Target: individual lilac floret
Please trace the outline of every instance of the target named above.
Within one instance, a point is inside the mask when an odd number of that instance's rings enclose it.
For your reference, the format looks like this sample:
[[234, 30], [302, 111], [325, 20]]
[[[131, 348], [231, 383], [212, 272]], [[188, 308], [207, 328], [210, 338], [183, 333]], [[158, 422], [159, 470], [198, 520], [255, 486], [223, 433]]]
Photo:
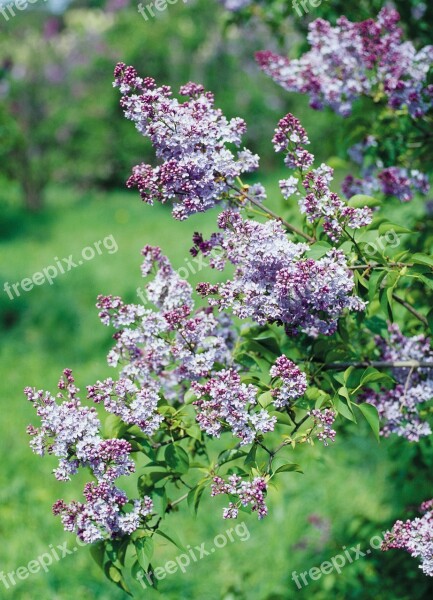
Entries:
[[142, 267], [143, 277], [154, 274], [141, 291], [143, 300], [149, 307], [124, 304], [120, 298], [98, 297], [98, 306], [103, 324], [111, 324], [119, 330], [114, 336], [116, 343], [108, 356], [109, 365], [116, 367], [121, 364], [120, 378], [116, 381], [110, 378], [87, 388], [89, 398], [98, 403], [103, 403], [106, 410], [120, 417], [123, 422], [140, 427], [147, 435], [153, 435], [161, 426], [163, 418], [158, 411], [158, 403], [163, 395], [167, 399], [181, 398], [190, 387], [190, 382], [210, 375], [215, 365], [231, 365], [231, 349], [235, 334], [230, 320], [215, 318], [212, 309], [200, 309], [193, 312], [192, 287], [178, 275], [160, 249], [148, 246], [143, 249], [144, 260]]
[[412, 520], [403, 521], [399, 520], [395, 523], [391, 531], [385, 534], [382, 550], [386, 551], [392, 549], [402, 549], [410, 553], [412, 557], [419, 559], [421, 563], [420, 567], [425, 575], [433, 576], [433, 499], [423, 503], [420, 507], [420, 512], [424, 513], [422, 517], [418, 517]]
[[277, 417], [271, 417], [267, 411], [263, 409], [258, 412], [253, 412], [253, 408], [257, 403], [257, 389], [252, 385], [246, 385], [241, 382], [239, 375], [234, 369], [219, 371], [213, 378], [207, 380], [204, 384], [192, 382], [192, 389], [199, 399], [193, 403], [197, 410], [197, 421], [201, 429], [209, 435], [217, 437], [227, 428], [237, 437], [241, 439], [241, 445], [249, 444], [254, 441], [257, 433], [266, 433], [274, 430]]
[[336, 431], [331, 428], [334, 422], [336, 417], [336, 413], [330, 409], [326, 409], [322, 410], [314, 409], [309, 414], [313, 417], [315, 428], [317, 429], [316, 436], [318, 440], [323, 442], [324, 446], [328, 446], [330, 441], [335, 442]]
[[331, 335], [335, 332], [338, 320], [345, 310], [363, 310], [365, 305], [358, 297], [350, 295], [354, 288], [353, 275], [347, 267], [345, 256], [341, 251], [332, 248], [320, 261], [302, 257], [310, 246], [289, 241], [281, 223], [272, 219], [265, 223], [242, 219], [238, 212], [226, 211], [219, 216], [219, 226], [224, 232], [220, 248], [221, 252], [217, 260], [211, 259], [210, 265], [223, 270], [226, 260], [235, 266], [234, 278], [220, 285], [200, 284], [197, 289], [202, 296], [209, 296], [209, 303], [224, 311], [230, 310], [241, 319], [252, 318], [261, 325], [276, 323], [284, 325], [289, 335], [302, 331], [314, 337], [320, 334]]
[[74, 501], [68, 505], [62, 500], [57, 501], [53, 506], [53, 512], [55, 516], [60, 516], [65, 530], [74, 533], [85, 543], [91, 543], [109, 538], [114, 539], [135, 531], [153, 511], [153, 504], [151, 499], [147, 496], [142, 500], [133, 501], [133, 511], [127, 512], [125, 508], [129, 501], [125, 493], [113, 485], [105, 482], [98, 483], [87, 483], [84, 489], [84, 495], [86, 499], [86, 504]]
[[[392, 375], [396, 381], [396, 385], [390, 389], [382, 388], [379, 392], [369, 389], [363, 395], [363, 400], [372, 404], [377, 408], [382, 423], [381, 436], [388, 437], [394, 433], [411, 441], [418, 442], [421, 437], [431, 435], [432, 431], [429, 423], [423, 420], [419, 414], [420, 406], [433, 398], [433, 369], [423, 368], [409, 368], [394, 367], [392, 371]], [[407, 337], [402, 334], [397, 325], [393, 324], [389, 328], [389, 340], [376, 336], [376, 342], [381, 351], [380, 360], [387, 362], [412, 361], [433, 363], [433, 353], [430, 347], [430, 340], [422, 335]]]
[[245, 122], [239, 118], [228, 120], [214, 105], [214, 96], [209, 92], [205, 92], [202, 86], [190, 82], [180, 89], [180, 94], [189, 98], [183, 103], [172, 97], [170, 86], [157, 87], [153, 79], [139, 77], [134, 68], [121, 63], [116, 66], [114, 86], [119, 87], [123, 95], [121, 102], [126, 117], [134, 122], [138, 131], [150, 139], [162, 164], [155, 167], [144, 163], [135, 167], [127, 185], [138, 188], [142, 199], [152, 205], [155, 199], [163, 203], [170, 202], [174, 203], [173, 216], [177, 219], [182, 220], [197, 212], [203, 212], [220, 202], [223, 195], [228, 192], [236, 177], [258, 168], [258, 157], [245, 148], [235, 156], [227, 145], [240, 146], [242, 137], [246, 130]]
[[211, 492], [212, 497], [221, 494], [227, 494], [230, 496], [237, 496], [239, 500], [229, 503], [229, 507], [224, 509], [223, 514], [223, 518], [227, 519], [232, 518], [237, 518], [240, 506], [251, 506], [251, 510], [258, 513], [258, 518], [262, 519], [267, 515], [268, 511], [265, 501], [267, 489], [266, 481], [261, 477], [256, 477], [250, 482], [241, 480], [243, 479], [236, 475], [230, 475], [227, 482], [220, 477], [214, 477]]
[[269, 51], [257, 53], [257, 61], [262, 70], [286, 90], [310, 95], [310, 107], [320, 110], [327, 106], [344, 117], [351, 114], [353, 104], [360, 96], [367, 95], [376, 98], [377, 92], [384, 94], [389, 106], [395, 110], [406, 107], [410, 115], [416, 119], [422, 116], [432, 107], [432, 89], [427, 83], [427, 76], [433, 61], [433, 46], [427, 46], [418, 51], [411, 42], [402, 42], [403, 30], [397, 26], [400, 16], [393, 8], [384, 7], [380, 12], [376, 21], [372, 19], [353, 24], [344, 16], [340, 17], [334, 27], [327, 21], [319, 18], [310, 24], [308, 38], [311, 49], [300, 58], [292, 60]]
[[281, 387], [276, 387], [271, 391], [274, 398], [274, 404], [276, 408], [282, 408], [290, 405], [291, 401], [301, 397], [305, 394], [307, 387], [307, 379], [305, 374], [290, 360], [286, 356], [282, 355], [276, 360], [275, 364], [271, 367], [270, 371], [271, 377], [281, 379], [282, 383]]

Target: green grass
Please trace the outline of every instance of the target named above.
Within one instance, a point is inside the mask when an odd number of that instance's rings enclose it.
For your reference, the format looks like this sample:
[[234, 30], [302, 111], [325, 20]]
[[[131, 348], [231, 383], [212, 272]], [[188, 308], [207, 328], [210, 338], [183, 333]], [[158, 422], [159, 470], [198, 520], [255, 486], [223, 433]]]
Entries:
[[[11, 301], [0, 288], [3, 329], [0, 350], [0, 398], [1, 405], [0, 436], [3, 453], [0, 474], [0, 573], [13, 571], [67, 540], [69, 549], [74, 547], [74, 538], [63, 532], [60, 522], [51, 515], [50, 507], [58, 497], [80, 498], [82, 480], [61, 485], [50, 473], [55, 461], [34, 456], [28, 447], [27, 424], [38, 421], [22, 393], [25, 384], [54, 391], [63, 367], [72, 367], [80, 387], [112, 374], [104, 359], [110, 344], [110, 330], [100, 324], [94, 304], [98, 293], [121, 295], [130, 301], [137, 300], [136, 289], [140, 284], [140, 250], [144, 244], [160, 245], [177, 268], [185, 264], [193, 231], [200, 230], [207, 234], [214, 230], [215, 213], [197, 216], [183, 223], [174, 222], [166, 207], [144, 207], [133, 193], [123, 192], [77, 194], [69, 190], [52, 190], [46, 211], [35, 218], [20, 212], [4, 200], [0, 228], [3, 233], [0, 270], [2, 281], [16, 282], [53, 263], [54, 257], [78, 256], [83, 248], [112, 235], [119, 246], [116, 254], [107, 252], [57, 278], [52, 285], [42, 285]], [[254, 516], [243, 516], [251, 535], [247, 542], [236, 541], [187, 568], [186, 574], [173, 574], [160, 583], [160, 593], [138, 589], [138, 597], [176, 600], [185, 598], [269, 600], [300, 598], [354, 598], [358, 596], [334, 592], [356, 575], [358, 565], [349, 565], [338, 580], [328, 577], [323, 597], [315, 583], [299, 592], [291, 578], [292, 570], [305, 571], [337, 553], [343, 545], [365, 543], [393, 516], [388, 497], [394, 493], [387, 482], [392, 465], [388, 457], [389, 443], [377, 444], [371, 435], [352, 426], [352, 438], [341, 436], [332, 447], [302, 448], [293, 459], [302, 464], [306, 474], [284, 474], [279, 487], [270, 491], [270, 517], [259, 523]], [[52, 565], [47, 573], [37, 573], [7, 590], [0, 581], [0, 598], [67, 600], [99, 598], [114, 600], [127, 596], [107, 582], [84, 547]], [[197, 520], [185, 508], [167, 519], [187, 546], [212, 545], [213, 536], [224, 532], [233, 525], [221, 519], [222, 500], [205, 497]], [[177, 557], [179, 550], [161, 540], [156, 549], [155, 567]], [[320, 540], [320, 532], [308, 519], [313, 513], [330, 523], [329, 538]], [[208, 269], [191, 277], [192, 285], [201, 280], [214, 280], [218, 275]], [[409, 487], [400, 490], [399, 505], [415, 495]], [[353, 525], [371, 522], [368, 537]], [[407, 567], [415, 578], [420, 576], [414, 560]], [[376, 569], [372, 571], [372, 581], [381, 589]]]

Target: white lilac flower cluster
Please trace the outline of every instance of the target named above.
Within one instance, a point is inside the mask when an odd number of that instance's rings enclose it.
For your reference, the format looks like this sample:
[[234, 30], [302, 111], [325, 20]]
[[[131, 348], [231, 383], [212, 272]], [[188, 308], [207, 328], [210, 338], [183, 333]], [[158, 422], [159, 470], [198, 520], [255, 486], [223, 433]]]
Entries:
[[276, 422], [276, 416], [271, 417], [267, 410], [263, 409], [257, 412], [252, 411], [257, 404], [257, 388], [252, 385], [246, 385], [241, 382], [239, 374], [233, 369], [227, 369], [217, 373], [203, 384], [192, 382], [192, 389], [198, 398], [193, 404], [197, 411], [197, 421], [201, 429], [211, 436], [219, 437], [222, 431], [227, 428], [237, 437], [241, 439], [241, 445], [251, 444], [258, 433], [266, 433], [274, 430]]
[[402, 42], [403, 31], [397, 24], [401, 17], [393, 8], [383, 7], [376, 20], [372, 19], [357, 23], [350, 22], [345, 16], [340, 17], [334, 27], [328, 21], [317, 19], [309, 25], [308, 39], [311, 49], [300, 58], [292, 60], [269, 51], [257, 52], [257, 60], [261, 68], [287, 91], [309, 94], [311, 108], [321, 110], [324, 106], [328, 106], [344, 117], [350, 115], [354, 101], [362, 95], [374, 96], [379, 89], [383, 90], [389, 106], [395, 110], [406, 107], [410, 115], [416, 118], [423, 116], [432, 106], [433, 96], [433, 87], [427, 84], [427, 75], [433, 62], [433, 46], [427, 46], [417, 51], [411, 41]]
[[53, 507], [54, 515], [60, 515], [66, 531], [75, 532], [81, 540], [87, 543], [120, 536], [135, 531], [146, 517], [152, 513], [153, 507], [151, 499], [147, 497], [132, 502], [132, 510], [126, 511], [127, 505], [131, 503], [125, 493], [114, 485], [114, 481], [121, 476], [129, 475], [135, 471], [135, 464], [130, 455], [132, 448], [127, 440], [113, 439], [103, 439], [100, 434], [101, 424], [94, 408], [85, 407], [81, 404], [71, 371], [67, 368], [58, 386], [60, 391], [56, 398], [64, 400], [60, 405], [50, 393], [26, 388], [25, 393], [30, 402], [36, 407], [37, 414], [41, 419], [41, 428], [29, 426], [27, 431], [32, 437], [30, 445], [35, 453], [41, 455], [50, 454], [59, 458], [59, 467], [53, 472], [58, 480], [66, 481], [81, 468], [89, 468], [97, 481], [86, 484], [84, 492], [87, 503], [73, 502], [68, 505], [62, 500], [57, 501]]
[[[419, 411], [420, 405], [433, 398], [433, 370], [425, 368], [405, 368], [397, 367], [392, 369], [392, 374], [396, 382], [395, 386], [389, 390], [384, 388], [377, 392], [371, 389], [366, 391], [363, 395], [363, 400], [377, 407], [382, 424], [381, 435], [387, 437], [394, 433], [411, 441], [417, 442], [422, 437], [431, 435], [432, 431], [430, 425], [420, 417]], [[430, 347], [430, 340], [422, 335], [407, 337], [402, 334], [397, 325], [393, 324], [389, 328], [389, 340], [377, 337], [376, 341], [381, 351], [381, 360], [388, 362], [403, 361], [433, 362], [433, 353]]]
[[425, 575], [433, 576], [433, 499], [423, 502], [420, 508], [420, 512], [424, 513], [422, 517], [418, 517], [412, 520], [408, 520], [404, 522], [399, 520], [394, 525], [391, 531], [386, 533], [382, 546], [382, 550], [386, 551], [392, 549], [403, 549], [410, 553], [412, 557], [418, 558], [421, 562], [420, 567]]
[[378, 145], [374, 136], [368, 135], [365, 139], [351, 147], [348, 151], [349, 156], [354, 162], [362, 167], [360, 178], [356, 178], [352, 175], [347, 175], [342, 184], [342, 190], [347, 199], [357, 194], [373, 195], [377, 192], [381, 192], [386, 195], [395, 196], [403, 202], [411, 201], [416, 192], [426, 195], [430, 189], [429, 179], [427, 175], [416, 169], [409, 169], [402, 167], [393, 166], [385, 168], [380, 160], [376, 159], [374, 163], [366, 167], [364, 163], [365, 156], [369, 149]]
[[304, 148], [310, 143], [306, 132], [299, 120], [289, 113], [279, 123], [274, 136], [273, 141], [276, 152], [286, 152], [284, 161], [287, 167], [299, 171], [299, 178], [292, 176], [285, 180], [280, 181], [280, 188], [285, 200], [294, 194], [299, 196], [298, 188], [300, 181], [306, 191], [306, 196], [302, 196], [299, 201], [300, 212], [306, 215], [308, 221], [314, 224], [322, 220], [324, 230], [333, 241], [338, 241], [341, 237], [345, 228], [358, 229], [371, 223], [372, 217], [372, 211], [369, 207], [357, 208], [349, 206], [336, 194], [332, 192], [329, 187], [333, 179], [333, 169], [325, 164], [316, 169], [310, 169], [314, 161], [314, 156]]
[[227, 144], [240, 145], [242, 136], [246, 130], [245, 122], [238, 117], [228, 121], [220, 110], [214, 107], [214, 96], [200, 85], [189, 83], [180, 88], [180, 94], [189, 98], [184, 103], [173, 98], [171, 88], [167, 86], [157, 87], [153, 79], [139, 77], [133, 67], [120, 63], [116, 66], [114, 86], [119, 87], [123, 96], [121, 102], [126, 117], [134, 122], [138, 131], [150, 139], [162, 164], [155, 167], [144, 163], [135, 167], [127, 185], [138, 189], [143, 200], [152, 205], [155, 199], [163, 203], [174, 202], [173, 215], [176, 219], [182, 220], [193, 214], [213, 207], [230, 188], [236, 178], [243, 173], [256, 170], [258, 166], [258, 157], [245, 148], [234, 155]]
[[219, 285], [199, 284], [197, 291], [203, 296], [208, 296], [210, 304], [222, 310], [229, 310], [242, 319], [251, 318], [259, 324], [276, 323], [284, 325], [289, 335], [302, 331], [315, 338], [318, 334], [331, 335], [335, 332], [338, 320], [346, 309], [360, 311], [366, 306], [357, 296], [351, 295], [354, 287], [353, 275], [347, 266], [343, 252], [332, 248], [321, 260], [314, 260], [303, 256], [310, 247], [306, 244], [290, 242], [282, 224], [274, 219], [263, 224], [256, 221], [242, 219], [239, 213], [227, 210], [219, 215], [218, 224], [225, 234], [214, 240], [215, 245], [220, 244], [220, 256], [211, 259], [210, 265], [223, 270], [226, 260], [236, 267], [233, 279]]
[[272, 389], [272, 395], [274, 399], [274, 404], [276, 408], [283, 408], [290, 405], [291, 401], [303, 396], [307, 388], [307, 379], [305, 374], [290, 360], [286, 356], [282, 355], [276, 361], [270, 370], [271, 377], [281, 379], [281, 385]]
[[211, 492], [211, 496], [226, 494], [230, 496], [234, 496], [239, 499], [234, 502], [230, 502], [229, 507], [224, 509], [223, 514], [223, 518], [228, 519], [233, 519], [237, 518], [240, 506], [246, 507], [250, 506], [252, 511], [257, 513], [259, 519], [263, 519], [267, 515], [268, 511], [265, 501], [267, 489], [266, 481], [261, 477], [257, 477], [251, 481], [244, 481], [237, 475], [234, 474], [229, 476], [227, 482], [220, 477], [214, 477]]
[[230, 348], [233, 341], [234, 331], [227, 317], [220, 319], [214, 317], [212, 309], [200, 309], [193, 312], [192, 288], [185, 280], [181, 279], [159, 248], [147, 246], [142, 251], [144, 258], [142, 272], [145, 277], [152, 271], [156, 273], [154, 277], [144, 288], [145, 299], [158, 309], [137, 305], [125, 304], [117, 297], [99, 297], [98, 306], [103, 324], [111, 324], [120, 330], [114, 335], [116, 343], [108, 356], [108, 363], [114, 367], [121, 365], [120, 377], [117, 382], [111, 378], [88, 387], [88, 397], [98, 403], [103, 403], [106, 410], [118, 416], [126, 423], [136, 425], [149, 435], [155, 434], [163, 420], [156, 407], [161, 396], [169, 400], [183, 397], [193, 381], [210, 376], [215, 365], [228, 366], [231, 362]]

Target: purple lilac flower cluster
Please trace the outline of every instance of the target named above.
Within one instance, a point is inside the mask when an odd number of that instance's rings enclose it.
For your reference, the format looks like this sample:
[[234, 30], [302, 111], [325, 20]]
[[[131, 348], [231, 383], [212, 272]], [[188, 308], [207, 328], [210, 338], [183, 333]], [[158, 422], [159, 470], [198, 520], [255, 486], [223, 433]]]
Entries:
[[158, 412], [158, 401], [163, 394], [166, 399], [182, 398], [189, 387], [189, 382], [210, 376], [216, 364], [228, 366], [231, 362], [230, 348], [233, 341], [234, 331], [227, 318], [217, 319], [210, 308], [193, 311], [192, 288], [185, 280], [181, 279], [159, 248], [147, 246], [142, 251], [144, 258], [142, 272], [145, 277], [153, 270], [156, 276], [145, 287], [145, 300], [156, 306], [157, 310], [143, 306], [125, 304], [117, 297], [99, 297], [98, 304], [101, 319], [104, 324], [111, 324], [119, 330], [115, 335], [116, 344], [107, 357], [110, 366], [122, 365], [119, 381], [115, 381], [111, 378], [88, 387], [89, 398], [98, 403], [103, 403], [106, 410], [119, 416], [125, 423], [135, 424], [150, 436], [159, 429], [163, 419]]
[[136, 166], [128, 182], [128, 187], [137, 187], [143, 200], [152, 205], [155, 198], [163, 203], [170, 201], [174, 203], [173, 216], [177, 219], [182, 220], [195, 213], [204, 211], [214, 206], [228, 192], [235, 178], [246, 172], [256, 170], [258, 166], [258, 157], [245, 148], [235, 155], [228, 149], [227, 144], [240, 145], [242, 136], [246, 130], [245, 122], [238, 117], [228, 121], [220, 110], [214, 107], [214, 96], [209, 92], [205, 92], [201, 85], [189, 83], [180, 88], [180, 94], [189, 98], [183, 104], [173, 97], [170, 86], [157, 87], [153, 78], [140, 78], [133, 67], [120, 63], [116, 66], [114, 86], [119, 87], [123, 95], [121, 102], [126, 117], [134, 122], [138, 131], [150, 139], [162, 164], [156, 167], [146, 164]]
[[433, 62], [433, 46], [427, 46], [417, 51], [412, 43], [402, 41], [403, 30], [397, 25], [401, 17], [393, 8], [385, 7], [380, 12], [376, 21], [372, 19], [353, 24], [344, 16], [339, 18], [335, 27], [323, 19], [318, 19], [310, 24], [308, 38], [311, 49], [299, 59], [292, 60], [269, 51], [257, 52], [257, 60], [261, 68], [286, 90], [310, 95], [310, 107], [320, 110], [325, 106], [329, 106], [337, 113], [343, 116], [350, 115], [354, 100], [363, 95], [375, 96], [378, 89], [382, 90], [391, 108], [396, 110], [406, 107], [411, 116], [418, 119], [432, 107], [433, 87], [426, 84], [427, 74]]
[[336, 413], [332, 410], [327, 408], [323, 410], [315, 409], [310, 412], [310, 416], [313, 417], [315, 428], [319, 429], [317, 430], [316, 436], [318, 440], [323, 442], [324, 446], [328, 446], [330, 441], [335, 442], [336, 431], [331, 429], [336, 417]]
[[265, 409], [255, 412], [251, 411], [257, 403], [257, 388], [252, 385], [246, 385], [241, 382], [239, 374], [233, 369], [219, 371], [214, 377], [207, 380], [204, 384], [192, 382], [192, 388], [199, 399], [193, 403], [197, 410], [197, 420], [201, 429], [211, 436], [219, 437], [222, 431], [226, 428], [230, 429], [235, 437], [241, 438], [241, 445], [252, 443], [258, 433], [266, 433], [274, 430], [276, 422], [276, 417], [271, 417]]
[[386, 551], [392, 549], [402, 549], [407, 551], [414, 557], [420, 559], [421, 563], [420, 567], [425, 575], [433, 576], [433, 499], [423, 502], [420, 508], [420, 512], [424, 513], [422, 517], [418, 517], [412, 520], [402, 521], [397, 521], [390, 532], [386, 533], [384, 541], [382, 545], [382, 550]]
[[[300, 211], [307, 216], [308, 221], [315, 223], [322, 219], [324, 230], [333, 241], [338, 241], [342, 235], [345, 227], [358, 229], [371, 223], [372, 217], [372, 211], [369, 207], [359, 208], [350, 207], [334, 193], [330, 190], [329, 186], [333, 178], [333, 169], [323, 164], [319, 168], [309, 170], [314, 161], [314, 156], [304, 148], [310, 143], [306, 132], [299, 120], [289, 113], [279, 123], [274, 136], [273, 141], [276, 152], [286, 152], [284, 162], [289, 168], [298, 170], [301, 182], [306, 191], [307, 195], [299, 200]], [[291, 176], [290, 178], [280, 181], [280, 188], [285, 200], [294, 194], [299, 196], [298, 187], [299, 182], [297, 177]]]
[[335, 332], [338, 319], [345, 310], [363, 310], [365, 305], [358, 297], [350, 295], [354, 287], [353, 275], [347, 267], [344, 253], [332, 248], [320, 261], [302, 257], [309, 248], [307, 244], [295, 244], [289, 240], [281, 223], [273, 219], [263, 224], [255, 221], [245, 220], [235, 211], [224, 211], [219, 217], [218, 222], [225, 235], [219, 241], [221, 251], [216, 259], [211, 259], [210, 265], [223, 270], [226, 260], [236, 266], [233, 279], [219, 285], [201, 284], [196, 288], [202, 296], [210, 296], [209, 303], [221, 310], [231, 309], [235, 315], [241, 318], [250, 318], [262, 325], [273, 322], [284, 325], [288, 333], [293, 334], [302, 331], [314, 337], [320, 334], [331, 335]]
[[56, 399], [64, 399], [60, 405], [50, 393], [26, 388], [25, 393], [30, 402], [36, 407], [37, 414], [41, 419], [41, 427], [28, 426], [28, 432], [32, 437], [30, 445], [35, 453], [40, 455], [51, 454], [59, 458], [59, 467], [53, 472], [58, 480], [66, 481], [81, 468], [90, 468], [98, 483], [87, 483], [83, 492], [88, 503], [71, 502], [68, 506], [62, 499], [56, 502], [53, 509], [55, 515], [61, 515], [65, 530], [75, 532], [81, 540], [88, 543], [129, 533], [137, 529], [144, 518], [152, 512], [152, 500], [147, 497], [133, 502], [133, 511], [125, 512], [120, 509], [130, 502], [125, 493], [114, 485], [114, 481], [121, 476], [129, 475], [135, 471], [135, 464], [130, 455], [132, 448], [128, 441], [117, 439], [103, 439], [100, 435], [101, 424], [94, 408], [85, 407], [81, 404], [71, 371], [67, 368], [58, 385], [59, 393]]
[[[428, 422], [422, 420], [419, 414], [419, 405], [433, 398], [433, 370], [420, 368], [402, 368], [394, 367], [391, 372], [396, 382], [395, 388], [387, 389], [383, 388], [379, 392], [369, 389], [363, 396], [363, 400], [376, 406], [383, 424], [380, 434], [386, 437], [394, 433], [416, 443], [422, 437], [431, 435], [432, 431]], [[377, 337], [376, 341], [381, 351], [381, 360], [388, 362], [403, 361], [433, 362], [433, 353], [430, 347], [430, 340], [422, 335], [407, 337], [402, 334], [397, 325], [393, 324], [389, 328], [389, 340]]]
[[362, 166], [361, 173], [361, 177], [357, 178], [352, 175], [347, 175], [342, 185], [342, 190], [345, 196], [349, 198], [356, 194], [363, 194], [372, 195], [377, 192], [382, 192], [383, 194], [395, 196], [405, 202], [412, 200], [415, 191], [425, 195], [429, 192], [430, 188], [428, 176], [418, 170], [395, 166], [383, 168], [383, 165], [380, 160], [376, 160], [374, 165], [366, 167], [363, 166], [365, 155], [369, 148], [377, 146], [377, 140], [371, 135], [364, 140], [351, 147], [348, 151], [350, 158], [357, 164]]
[[274, 398], [274, 404], [276, 408], [283, 408], [290, 405], [291, 401], [303, 396], [307, 388], [307, 379], [305, 374], [290, 360], [286, 356], [282, 355], [276, 361], [274, 365], [270, 368], [270, 373], [273, 378], [279, 378], [282, 382], [281, 386], [273, 388], [272, 395]]
[[231, 496], [238, 496], [237, 502], [230, 502], [229, 507], [224, 509], [223, 514], [223, 518], [228, 519], [234, 519], [238, 517], [239, 506], [251, 506], [251, 510], [258, 513], [258, 518], [262, 519], [267, 515], [268, 511], [265, 501], [267, 489], [266, 481], [261, 477], [255, 477], [252, 482], [242, 480], [238, 475], [233, 474], [229, 476], [227, 482], [220, 477], [214, 477], [211, 492], [211, 496], [215, 496], [221, 494], [227, 494]]

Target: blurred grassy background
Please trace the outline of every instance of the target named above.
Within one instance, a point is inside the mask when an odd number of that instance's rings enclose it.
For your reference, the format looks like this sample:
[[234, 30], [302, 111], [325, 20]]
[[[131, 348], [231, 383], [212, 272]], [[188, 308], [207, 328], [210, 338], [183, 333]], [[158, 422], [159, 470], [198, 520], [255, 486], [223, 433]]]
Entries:
[[[223, 16], [213, 1], [204, 0], [173, 6], [155, 22], [144, 23], [135, 8], [62, 14], [52, 17], [41, 11], [20, 14], [12, 21], [1, 25], [2, 72], [0, 114], [0, 158], [4, 167], [0, 188], [0, 401], [1, 405], [0, 436], [3, 458], [0, 469], [0, 573], [13, 571], [67, 540], [71, 549], [75, 543], [49, 511], [57, 497], [79, 498], [80, 481], [60, 485], [49, 473], [54, 462], [31, 455], [25, 428], [37, 418], [21, 392], [26, 385], [54, 390], [63, 367], [72, 367], [80, 388], [111, 374], [104, 357], [110, 345], [110, 330], [100, 324], [94, 304], [98, 293], [120, 295], [128, 301], [138, 301], [136, 290], [140, 285], [140, 250], [144, 244], [160, 245], [176, 268], [184, 265], [195, 229], [209, 235], [215, 228], [215, 213], [196, 216], [184, 223], [174, 222], [167, 208], [143, 206], [135, 192], [125, 192], [121, 186], [134, 163], [151, 159], [149, 147], [119, 113], [117, 92], [110, 87], [112, 68], [118, 58], [135, 64], [139, 70], [175, 87], [189, 78], [201, 81], [216, 93], [217, 103], [230, 116], [244, 116], [251, 126], [247, 143], [261, 153], [270, 175], [259, 179], [268, 187], [271, 205], [278, 205], [277, 182], [283, 175], [269, 143], [277, 120], [290, 109], [303, 119], [312, 139], [312, 150], [321, 158], [338, 153], [339, 122], [328, 115], [309, 111], [303, 99], [291, 99], [257, 72], [250, 57], [254, 51], [272, 43], [261, 29], [244, 34], [230, 30], [225, 38], [221, 32]], [[352, 427], [352, 437], [338, 438], [334, 446], [302, 449], [296, 459], [305, 469], [305, 475], [289, 474], [269, 496], [270, 515], [263, 523], [244, 515], [251, 536], [248, 541], [234, 543], [160, 583], [160, 592], [137, 590], [138, 596], [171, 600], [188, 598], [269, 600], [347, 598], [405, 599], [428, 598], [430, 591], [415, 562], [402, 554], [380, 553], [346, 567], [339, 577], [330, 575], [299, 592], [291, 578], [292, 571], [303, 572], [340, 552], [342, 546], [367, 545], [369, 538], [402, 514], [404, 505], [417, 503], [423, 493], [395, 477], [398, 442], [376, 443], [368, 432]], [[48, 572], [35, 574], [7, 590], [0, 580], [0, 597], [24, 600], [120, 599], [126, 596], [105, 580], [86, 548], [82, 548], [51, 566]], [[14, 283], [53, 263], [55, 257], [78, 256], [83, 248], [112, 234], [119, 248], [113, 255], [107, 252], [46, 284], [11, 300], [3, 290], [4, 282]], [[185, 545], [212, 544], [213, 537], [232, 526], [220, 518], [222, 503], [217, 499], [204, 498], [197, 520], [185, 510], [169, 517]], [[73, 52], [83, 44], [82, 30], [88, 30], [91, 19], [111, 22], [96, 34], [91, 31], [92, 53], [84, 59]], [[180, 553], [174, 546], [159, 543], [154, 566], [160, 566]], [[40, 210], [29, 211], [29, 183], [40, 192]], [[191, 284], [218, 277], [208, 269], [190, 277]], [[404, 570], [407, 582], [397, 590], [392, 584], [395, 572]], [[406, 461], [412, 460], [415, 450], [406, 445]], [[81, 8], [94, 10], [98, 4], [81, 2]], [[60, 37], [67, 50], [59, 57]]]

